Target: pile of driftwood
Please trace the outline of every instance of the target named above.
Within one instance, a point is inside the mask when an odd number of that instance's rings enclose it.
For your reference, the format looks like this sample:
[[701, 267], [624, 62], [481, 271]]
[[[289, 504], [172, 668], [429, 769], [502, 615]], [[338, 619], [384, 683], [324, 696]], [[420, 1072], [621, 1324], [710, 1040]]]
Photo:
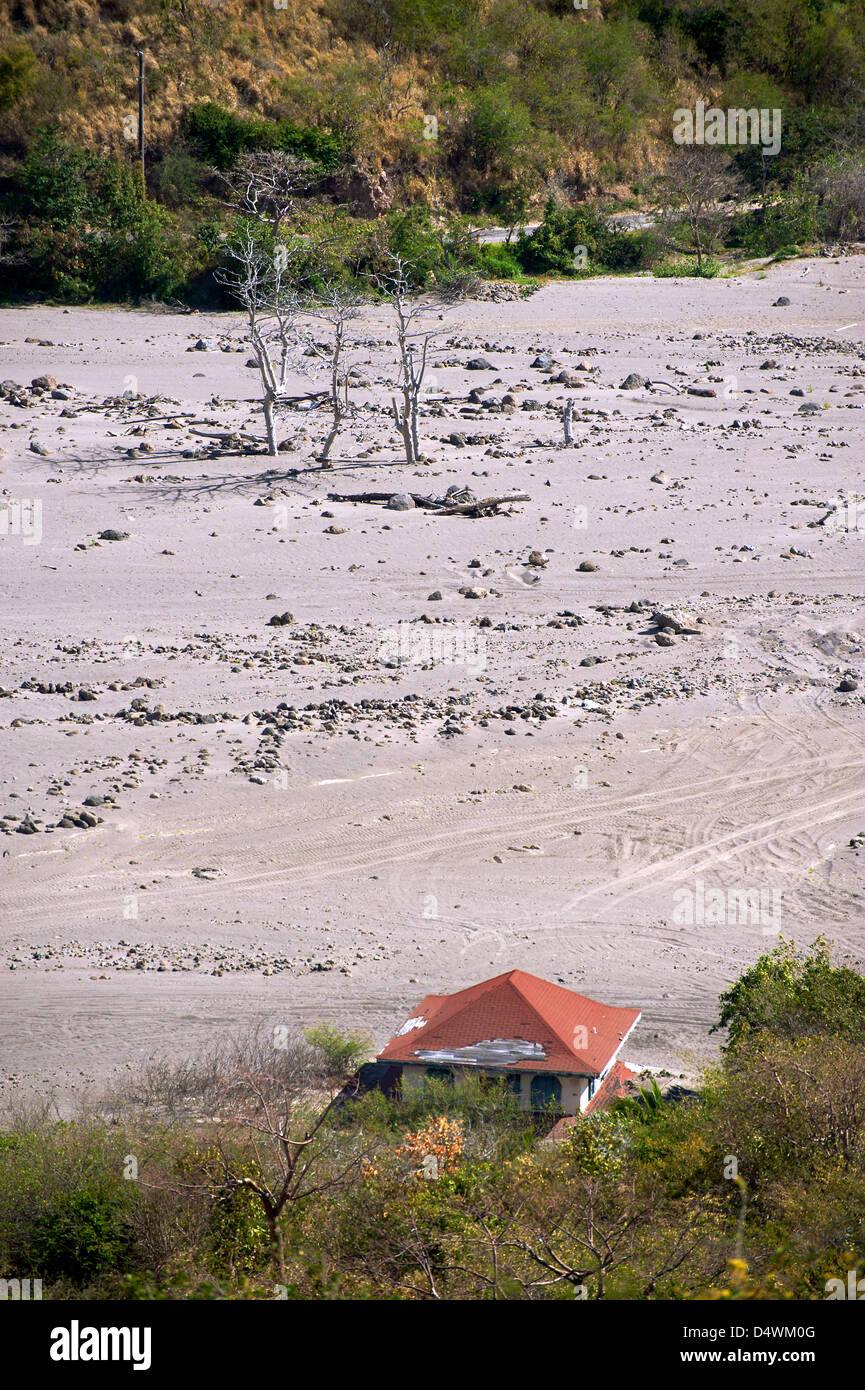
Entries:
[[[427, 509], [444, 516], [462, 515], [472, 517], [497, 515], [501, 507], [511, 503], [529, 501], [527, 493], [511, 493], [483, 498], [474, 498], [466, 489], [454, 495], [446, 494], [442, 499], [418, 493], [408, 493], [416, 507]], [[339, 502], [372, 503], [388, 503], [395, 494], [391, 492], [365, 492], [352, 494], [328, 493], [328, 500]]]

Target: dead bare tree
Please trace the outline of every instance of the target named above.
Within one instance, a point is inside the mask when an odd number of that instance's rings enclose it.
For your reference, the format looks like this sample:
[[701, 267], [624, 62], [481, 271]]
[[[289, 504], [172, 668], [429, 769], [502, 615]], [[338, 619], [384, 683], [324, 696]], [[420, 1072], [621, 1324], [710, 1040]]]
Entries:
[[315, 187], [322, 177], [313, 161], [283, 151], [249, 151], [241, 155], [230, 171], [214, 171], [225, 189], [224, 204], [237, 214], [269, 225], [274, 240], [278, 237], [284, 225], [297, 215], [301, 202]]
[[212, 1193], [226, 1195], [247, 1191], [258, 1202], [266, 1222], [275, 1265], [281, 1276], [286, 1266], [281, 1219], [291, 1207], [341, 1185], [368, 1160], [373, 1144], [341, 1131], [334, 1122], [338, 1099], [334, 1097], [326, 1104], [311, 1092], [302, 1095], [267, 1073], [240, 1071], [227, 1079], [219, 1110], [221, 1121], [214, 1143], [218, 1157], [208, 1162], [206, 1177]]
[[318, 290], [315, 301], [309, 304], [309, 313], [313, 320], [327, 325], [330, 330], [330, 341], [324, 345], [316, 342], [311, 334], [307, 334], [307, 353], [328, 363], [329, 387], [328, 402], [332, 416], [331, 427], [317, 457], [322, 464], [329, 466], [329, 455], [345, 419], [351, 415], [350, 390], [351, 367], [348, 361], [350, 323], [358, 316], [360, 309], [360, 296], [351, 288], [329, 280]]
[[526, 1259], [527, 1267], [515, 1276], [529, 1295], [557, 1287], [591, 1286], [593, 1298], [601, 1300], [606, 1296], [608, 1281], [616, 1272], [633, 1263], [644, 1282], [641, 1297], [649, 1297], [661, 1279], [674, 1273], [702, 1247], [708, 1216], [696, 1201], [673, 1223], [663, 1220], [669, 1207], [660, 1183], [640, 1188], [634, 1177], [615, 1180], [608, 1174], [600, 1176], [578, 1175], [568, 1188], [556, 1188], [549, 1194], [531, 1194], [520, 1212], [519, 1226], [505, 1243], [505, 1248]]
[[371, 279], [390, 304], [395, 319], [399, 357], [399, 377], [398, 386], [402, 396], [402, 407], [393, 397], [392, 404], [394, 419], [403, 440], [406, 462], [411, 465], [421, 461], [419, 434], [419, 402], [428, 363], [429, 344], [437, 331], [424, 327], [424, 322], [434, 311], [439, 317], [442, 306], [441, 299], [417, 298], [411, 276], [415, 262], [383, 247], [382, 254], [386, 262], [386, 269], [372, 273]]
[[15, 219], [5, 215], [0, 217], [0, 264], [7, 265], [21, 265], [26, 263], [26, 257], [22, 251], [14, 249], [18, 233], [18, 225]]
[[275, 411], [281, 395], [285, 394], [289, 369], [297, 370], [302, 338], [298, 318], [304, 302], [298, 286], [307, 254], [305, 244], [296, 240], [289, 243], [279, 241], [274, 247], [252, 220], [243, 223], [226, 245], [227, 264], [216, 273], [216, 278], [241, 305], [246, 314], [248, 338], [257, 363], [262, 385], [262, 403], [269, 454], [274, 457], [279, 453], [275, 429]]
[[246, 313], [248, 337], [259, 369], [269, 455], [278, 455], [274, 413], [285, 386], [290, 365], [297, 371], [301, 338], [297, 319], [303, 305], [302, 287], [309, 271], [309, 246], [295, 226], [293, 235], [288, 234], [289, 224], [297, 222], [301, 200], [320, 178], [313, 163], [282, 151], [254, 151], [242, 155], [232, 170], [218, 174], [225, 189], [224, 203], [236, 214], [236, 230], [225, 244], [226, 264], [215, 276], [240, 304]]
[[683, 223], [688, 227], [698, 267], [702, 267], [705, 258], [713, 250], [726, 219], [724, 200], [729, 200], [737, 191], [738, 181], [730, 168], [730, 158], [722, 148], [697, 144], [676, 146], [667, 168], [656, 181], [660, 220], [669, 227]]

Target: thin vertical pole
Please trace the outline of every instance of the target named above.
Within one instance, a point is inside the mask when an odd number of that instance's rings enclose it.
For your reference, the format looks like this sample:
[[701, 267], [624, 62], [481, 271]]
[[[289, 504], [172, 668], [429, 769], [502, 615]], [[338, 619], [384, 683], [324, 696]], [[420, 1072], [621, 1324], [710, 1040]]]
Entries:
[[144, 53], [139, 50], [137, 55], [138, 59], [138, 151], [140, 163], [142, 184], [142, 189], [146, 196], [144, 143]]

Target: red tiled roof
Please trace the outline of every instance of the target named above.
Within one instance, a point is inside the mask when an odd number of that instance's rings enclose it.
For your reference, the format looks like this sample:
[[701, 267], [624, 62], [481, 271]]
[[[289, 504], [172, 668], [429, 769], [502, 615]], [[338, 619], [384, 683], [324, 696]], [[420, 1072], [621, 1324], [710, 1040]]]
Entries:
[[[381, 1060], [409, 1063], [462, 1062], [514, 1069], [595, 1075], [603, 1071], [641, 1015], [637, 1009], [611, 1007], [517, 969], [448, 996], [427, 995], [400, 1031], [379, 1054]], [[521, 1041], [534, 1047], [535, 1055], [507, 1060], [471, 1057], [429, 1057], [428, 1053], [449, 1052], [497, 1041]]]

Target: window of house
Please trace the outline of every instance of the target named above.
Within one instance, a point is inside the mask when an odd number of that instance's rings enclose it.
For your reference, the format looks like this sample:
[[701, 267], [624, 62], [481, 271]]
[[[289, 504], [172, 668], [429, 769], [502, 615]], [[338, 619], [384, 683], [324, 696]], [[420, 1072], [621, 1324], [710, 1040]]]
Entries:
[[561, 1107], [561, 1084], [558, 1077], [548, 1074], [540, 1074], [533, 1076], [531, 1084], [531, 1109], [536, 1110], [543, 1110]]
[[453, 1072], [450, 1068], [430, 1066], [426, 1068], [425, 1077], [429, 1080], [447, 1084], [454, 1086], [454, 1076]]

